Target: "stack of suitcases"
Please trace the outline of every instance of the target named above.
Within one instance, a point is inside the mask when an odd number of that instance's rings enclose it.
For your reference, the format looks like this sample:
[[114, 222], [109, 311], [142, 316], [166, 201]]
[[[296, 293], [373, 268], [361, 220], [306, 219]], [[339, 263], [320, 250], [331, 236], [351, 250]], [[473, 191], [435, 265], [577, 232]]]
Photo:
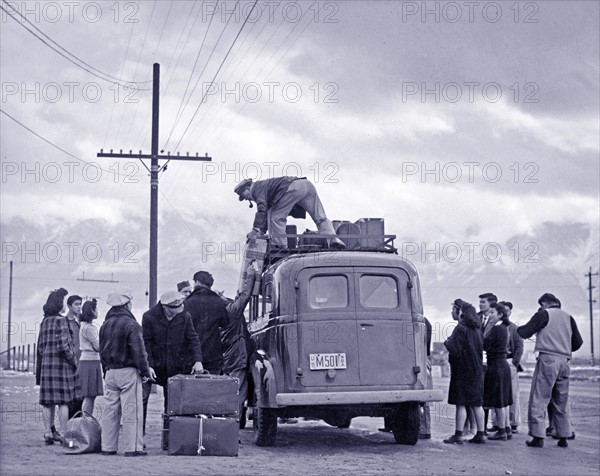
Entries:
[[168, 455], [227, 456], [238, 456], [239, 430], [238, 410], [239, 404], [237, 379], [225, 376], [202, 374], [176, 375], [168, 380], [168, 404], [167, 413], [163, 418], [163, 435], [162, 440], [163, 450], [168, 450]]

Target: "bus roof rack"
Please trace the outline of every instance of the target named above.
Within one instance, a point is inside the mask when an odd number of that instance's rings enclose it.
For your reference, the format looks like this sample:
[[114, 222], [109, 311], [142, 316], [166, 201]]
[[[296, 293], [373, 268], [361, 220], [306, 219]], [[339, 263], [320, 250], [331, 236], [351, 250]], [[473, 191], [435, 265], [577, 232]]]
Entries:
[[[269, 242], [264, 260], [266, 265], [275, 263], [275, 262], [292, 255], [322, 252], [338, 252], [342, 251], [357, 252], [372, 252], [397, 254], [397, 250], [394, 246], [394, 241], [397, 235], [387, 235], [375, 234], [369, 235], [361, 234], [343, 235], [328, 235], [315, 233], [313, 234], [288, 234], [282, 235], [287, 239], [288, 247], [281, 247], [274, 245]], [[327, 240], [332, 238], [340, 238], [346, 245], [346, 249], [341, 249], [331, 248], [328, 244]], [[302, 241], [307, 241], [310, 243], [302, 243]]]

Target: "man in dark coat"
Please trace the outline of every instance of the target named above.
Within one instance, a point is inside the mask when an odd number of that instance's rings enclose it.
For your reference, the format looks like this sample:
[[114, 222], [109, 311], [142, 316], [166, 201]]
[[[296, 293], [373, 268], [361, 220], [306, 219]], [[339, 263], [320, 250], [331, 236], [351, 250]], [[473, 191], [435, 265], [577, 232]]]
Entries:
[[[518, 325], [512, 322], [509, 325], [509, 335], [507, 359], [510, 359], [511, 382], [513, 397], [513, 403], [509, 408], [511, 428], [513, 433], [518, 433], [518, 425], [521, 419], [520, 412], [519, 389], [519, 382], [518, 373], [524, 371], [520, 363], [524, 350], [524, 339], [516, 332]], [[507, 310], [507, 314], [510, 319], [513, 307], [512, 303], [507, 301], [502, 301], [501, 304], [503, 304]]]
[[224, 359], [223, 372], [231, 377], [238, 378], [240, 411], [239, 416], [243, 415], [244, 403], [247, 397], [249, 362], [251, 351], [251, 341], [244, 314], [244, 310], [251, 296], [255, 280], [255, 272], [254, 268], [251, 264], [247, 270], [246, 277], [243, 288], [239, 290], [235, 300], [227, 300], [227, 310], [230, 322], [226, 328], [222, 331], [221, 335], [224, 351]]
[[[79, 319], [81, 315], [83, 299], [77, 295], [70, 295], [67, 300], [67, 307], [68, 311], [66, 317], [70, 335], [73, 345], [73, 349], [75, 353], [76, 361], [78, 367], [81, 355], [80, 344], [80, 324]], [[69, 405], [69, 418], [71, 418], [78, 412], [82, 410], [83, 399], [75, 399]]]
[[108, 294], [107, 304], [112, 307], [108, 312], [99, 334], [101, 364], [104, 370], [106, 389], [105, 398], [106, 402], [101, 421], [102, 429], [102, 453], [110, 455], [116, 454], [119, 440], [119, 429], [122, 421], [124, 456], [142, 456], [147, 454], [143, 449], [143, 419], [142, 380], [152, 379], [142, 334], [142, 329], [131, 312], [132, 293], [128, 291], [119, 291]]
[[491, 310], [491, 305], [498, 302], [497, 296], [490, 292], [479, 295], [479, 305], [480, 311], [478, 314], [481, 323], [480, 327], [482, 332], [484, 336], [491, 330], [491, 326], [489, 322], [489, 317]]
[[537, 334], [535, 349], [538, 355], [531, 386], [528, 410], [529, 434], [533, 437], [531, 441], [526, 441], [527, 446], [540, 448], [544, 445], [545, 432], [546, 409], [549, 403], [554, 407], [555, 411], [553, 419], [556, 426], [557, 435], [559, 439], [558, 446], [565, 448], [568, 446], [567, 440], [572, 434], [570, 422], [569, 390], [570, 362], [573, 352], [578, 350], [582, 346], [583, 341], [574, 318], [561, 309], [561, 301], [552, 294], [546, 293], [539, 298], [538, 303], [541, 307], [526, 324], [517, 328], [517, 333], [525, 339]]
[[[143, 315], [142, 322], [143, 336], [150, 367], [150, 372], [157, 384], [163, 387], [164, 401], [164, 412], [167, 413], [168, 401], [167, 383], [170, 377], [180, 374], [189, 374], [195, 372], [203, 372], [201, 347], [199, 338], [194, 328], [191, 317], [184, 307], [184, 295], [176, 291], [169, 291], [162, 295], [160, 301]], [[146, 425], [147, 407], [152, 385], [149, 381], [143, 383], [143, 405], [144, 435]]]
[[190, 314], [194, 327], [200, 339], [201, 345], [202, 362], [204, 369], [210, 373], [219, 375], [223, 373], [223, 352], [220, 331], [228, 326], [229, 320], [225, 302], [218, 294], [211, 290], [214, 280], [211, 274], [205, 271], [198, 271], [194, 276], [195, 289], [184, 303], [185, 310]]
[[[288, 215], [297, 218], [304, 218], [307, 211], [316, 224], [319, 232], [328, 235], [335, 235], [335, 231], [331, 222], [327, 217], [324, 208], [313, 184], [304, 177], [297, 177], [283, 176], [254, 182], [250, 179], [244, 179], [235, 187], [234, 192], [239, 195], [239, 201], [247, 200], [256, 202], [257, 208], [252, 231], [247, 234], [248, 239], [254, 239], [268, 229], [273, 245], [283, 248], [287, 246], [285, 231]], [[340, 249], [346, 248], [344, 243], [339, 238], [335, 237], [330, 239], [332, 247]]]
[[[489, 333], [493, 326], [490, 320], [491, 306], [499, 301], [498, 300], [497, 296], [490, 292], [479, 295], [479, 306], [480, 310], [477, 314], [480, 320], [480, 328], [484, 338]], [[489, 409], [484, 409], [485, 433], [487, 436], [487, 426], [489, 413]], [[487, 362], [483, 362], [483, 369], [484, 377], [487, 370]], [[499, 427], [495, 424], [489, 431], [498, 431]]]

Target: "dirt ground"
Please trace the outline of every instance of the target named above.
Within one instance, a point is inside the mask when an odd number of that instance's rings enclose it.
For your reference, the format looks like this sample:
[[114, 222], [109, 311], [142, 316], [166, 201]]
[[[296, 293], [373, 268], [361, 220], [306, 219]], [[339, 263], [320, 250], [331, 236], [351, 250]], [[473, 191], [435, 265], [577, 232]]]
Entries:
[[[128, 459], [122, 456], [82, 455], [65, 455], [59, 446], [44, 447], [40, 407], [37, 403], [38, 390], [31, 375], [10, 375], [5, 372], [0, 382], [0, 475], [44, 475], [63, 474], [122, 475], [207, 474], [347, 474], [351, 473], [370, 474], [435, 475], [439, 474], [496, 475], [599, 475], [600, 468], [600, 381], [573, 381], [571, 385], [573, 420], [576, 436], [567, 449], [557, 448], [555, 440], [547, 439], [543, 450], [525, 447], [526, 425], [508, 442], [489, 441], [486, 445], [445, 445], [441, 440], [453, 432], [454, 407], [440, 403], [432, 408], [432, 440], [422, 440], [415, 446], [396, 446], [391, 435], [377, 432], [383, 421], [378, 418], [356, 418], [350, 428], [343, 430], [315, 421], [301, 421], [294, 425], [279, 425], [277, 445], [271, 448], [258, 448], [253, 443], [252, 428], [240, 431], [239, 457], [217, 457], [169, 456], [160, 449], [160, 416], [162, 405], [162, 392], [151, 395], [146, 442], [149, 456]], [[531, 379], [521, 379], [521, 399], [525, 417]], [[441, 378], [436, 380], [436, 387], [447, 390], [448, 378]]]

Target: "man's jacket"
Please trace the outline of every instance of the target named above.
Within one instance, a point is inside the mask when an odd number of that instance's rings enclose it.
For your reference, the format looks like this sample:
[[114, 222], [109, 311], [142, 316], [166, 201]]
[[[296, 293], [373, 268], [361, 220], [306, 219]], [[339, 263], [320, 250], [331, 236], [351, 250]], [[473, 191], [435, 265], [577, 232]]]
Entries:
[[161, 385], [165, 385], [168, 378], [178, 374], [190, 374], [195, 362], [202, 362], [202, 354], [200, 340], [194, 328], [190, 314], [185, 310], [175, 316], [169, 321], [165, 315], [163, 306], [160, 302], [145, 313], [142, 319], [143, 338], [148, 355], [149, 364], [154, 370], [157, 376], [156, 382]]
[[[251, 187], [251, 195], [257, 206], [253, 227], [258, 229], [265, 233], [268, 228], [268, 212], [287, 191], [290, 184], [295, 181], [301, 179], [298, 177], [284, 176], [254, 182]], [[296, 218], [305, 218], [305, 211], [296, 205], [289, 214]]]
[[221, 336], [224, 349], [224, 356], [223, 369], [224, 373], [229, 373], [234, 371], [247, 369], [252, 348], [252, 345], [244, 314], [244, 310], [250, 298], [255, 280], [255, 275], [251, 274], [246, 277], [243, 288], [234, 301], [227, 304], [227, 310], [230, 321], [228, 325], [222, 332]]
[[132, 313], [124, 306], [116, 306], [109, 309], [99, 334], [101, 363], [105, 372], [108, 370], [132, 367], [138, 369], [143, 377], [149, 377], [149, 367], [141, 327], [136, 321]]
[[200, 339], [201, 345], [202, 362], [204, 367], [208, 369], [213, 369], [222, 367], [223, 351], [221, 342], [220, 329], [228, 326], [229, 320], [225, 302], [221, 299], [217, 293], [205, 287], [198, 287], [185, 301], [185, 309], [190, 315], [195, 329]]

